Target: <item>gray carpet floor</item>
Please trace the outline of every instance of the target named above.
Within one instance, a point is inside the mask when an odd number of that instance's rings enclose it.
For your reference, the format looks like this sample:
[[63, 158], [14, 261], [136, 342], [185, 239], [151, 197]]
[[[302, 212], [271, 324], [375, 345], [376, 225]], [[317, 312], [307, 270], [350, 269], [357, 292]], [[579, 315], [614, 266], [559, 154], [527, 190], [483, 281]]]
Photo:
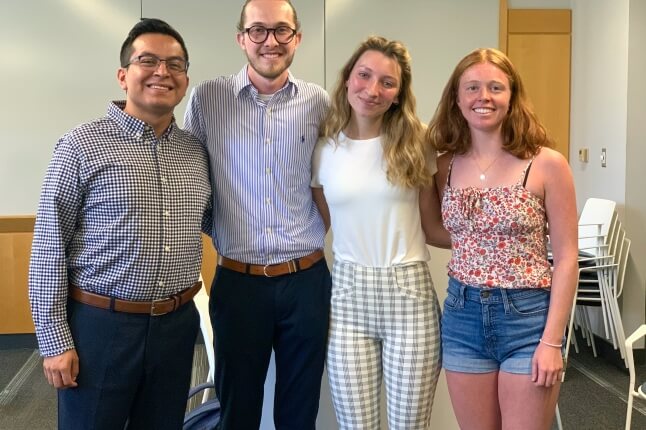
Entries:
[[[579, 354], [571, 353], [565, 382], [562, 387], [559, 403], [563, 427], [567, 430], [611, 430], [624, 428], [628, 385], [628, 372], [617, 365], [617, 360], [593, 357], [590, 349], [584, 346]], [[0, 404], [0, 430], [47, 430], [56, 428], [56, 392], [46, 382], [42, 372], [41, 361], [33, 349], [0, 350]], [[646, 429], [646, 402], [636, 400], [633, 416], [633, 429]], [[206, 371], [206, 362], [203, 345], [197, 345], [196, 350], [196, 365], [194, 371], [194, 380], [201, 381]], [[646, 365], [639, 365], [637, 381], [646, 382]]]

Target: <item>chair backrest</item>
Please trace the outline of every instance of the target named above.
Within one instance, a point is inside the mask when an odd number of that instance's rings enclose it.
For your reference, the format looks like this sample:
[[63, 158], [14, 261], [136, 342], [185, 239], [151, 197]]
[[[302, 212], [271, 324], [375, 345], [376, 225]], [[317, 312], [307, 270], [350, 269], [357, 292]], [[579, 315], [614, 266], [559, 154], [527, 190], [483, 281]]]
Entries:
[[608, 256], [606, 259], [602, 259], [598, 264], [611, 266], [599, 270], [597, 274], [599, 282], [605, 282], [609, 289], [609, 293], [613, 294], [614, 300], [622, 294], [627, 264], [629, 256], [631, 244], [631, 240], [627, 236], [620, 222], [617, 222], [618, 227], [614, 238], [610, 244]]
[[616, 202], [611, 200], [595, 198], [589, 198], [586, 202], [579, 218], [578, 227], [578, 245], [581, 253], [596, 256], [607, 253], [609, 251], [603, 246], [607, 246], [612, 237], [617, 219], [616, 210]]
[[619, 264], [616, 296], [618, 297], [622, 294], [623, 288], [626, 269], [631, 245], [631, 240], [624, 235], [622, 243], [622, 249], [619, 257], [617, 263]]

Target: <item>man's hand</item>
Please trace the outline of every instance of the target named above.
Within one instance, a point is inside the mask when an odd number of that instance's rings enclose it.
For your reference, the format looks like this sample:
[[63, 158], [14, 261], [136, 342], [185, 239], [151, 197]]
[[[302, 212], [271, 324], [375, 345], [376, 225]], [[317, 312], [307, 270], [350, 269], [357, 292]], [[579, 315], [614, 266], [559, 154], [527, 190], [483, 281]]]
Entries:
[[79, 372], [79, 358], [74, 348], [66, 351], [59, 355], [50, 357], [45, 357], [43, 364], [44, 373], [50, 385], [52, 385], [56, 388], [72, 388], [78, 386], [76, 379]]

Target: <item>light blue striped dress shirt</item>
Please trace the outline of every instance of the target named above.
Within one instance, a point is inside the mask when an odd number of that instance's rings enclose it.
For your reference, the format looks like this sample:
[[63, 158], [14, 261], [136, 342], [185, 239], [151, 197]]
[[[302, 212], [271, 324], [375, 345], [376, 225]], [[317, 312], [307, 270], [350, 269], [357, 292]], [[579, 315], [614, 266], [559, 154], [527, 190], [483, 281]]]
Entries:
[[285, 86], [264, 101], [249, 80], [246, 65], [239, 73], [203, 82], [192, 91], [185, 116], [185, 128], [201, 140], [209, 152], [213, 193], [213, 238], [215, 247], [221, 255], [246, 263], [261, 264], [274, 264], [304, 256], [324, 246], [325, 229], [317, 209], [311, 198], [311, 158], [318, 134], [318, 128], [329, 105], [329, 98], [324, 89], [317, 85], [296, 79], [290, 73]]

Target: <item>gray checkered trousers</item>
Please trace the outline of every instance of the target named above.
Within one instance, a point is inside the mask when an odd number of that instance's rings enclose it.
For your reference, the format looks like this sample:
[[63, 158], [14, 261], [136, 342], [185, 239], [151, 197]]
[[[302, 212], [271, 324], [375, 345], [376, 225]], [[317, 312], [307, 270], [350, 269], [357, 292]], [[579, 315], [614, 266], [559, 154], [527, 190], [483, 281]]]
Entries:
[[334, 263], [330, 331], [327, 361], [327, 369], [337, 420], [341, 430], [380, 430], [380, 394], [382, 373], [386, 390], [388, 424], [390, 430], [412, 430], [429, 428], [433, 399], [441, 365], [440, 308], [427, 263], [423, 262], [387, 267], [366, 267], [342, 261]]

